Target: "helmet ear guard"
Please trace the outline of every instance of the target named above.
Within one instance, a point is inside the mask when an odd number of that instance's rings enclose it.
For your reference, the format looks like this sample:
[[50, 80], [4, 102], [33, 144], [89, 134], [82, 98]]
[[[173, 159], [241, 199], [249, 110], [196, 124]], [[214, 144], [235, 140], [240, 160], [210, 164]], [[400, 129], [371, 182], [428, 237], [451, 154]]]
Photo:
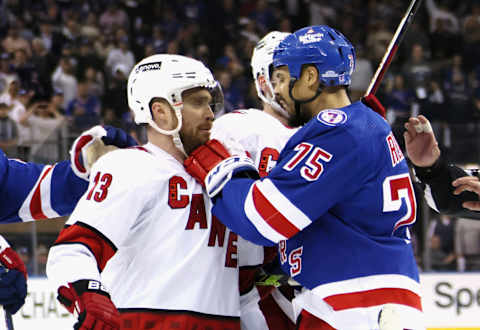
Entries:
[[288, 33], [276, 31], [272, 31], [263, 37], [256, 45], [253, 51], [251, 61], [252, 73], [258, 97], [265, 103], [270, 105], [276, 111], [286, 117], [290, 115], [275, 101], [274, 90], [271, 80], [271, 74], [273, 70], [273, 56], [274, 50], [282, 40], [291, 33]]

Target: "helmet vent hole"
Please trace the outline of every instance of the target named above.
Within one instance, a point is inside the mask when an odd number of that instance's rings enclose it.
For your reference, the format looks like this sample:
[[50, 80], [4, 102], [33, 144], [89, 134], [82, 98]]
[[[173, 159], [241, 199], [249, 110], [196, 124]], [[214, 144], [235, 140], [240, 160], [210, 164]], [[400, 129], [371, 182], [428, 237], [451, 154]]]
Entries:
[[334, 35], [330, 32], [328, 32], [328, 34], [332, 40], [335, 40], [336, 39]]
[[339, 47], [338, 50], [339, 53], [341, 58], [343, 58], [343, 52], [341, 47]]

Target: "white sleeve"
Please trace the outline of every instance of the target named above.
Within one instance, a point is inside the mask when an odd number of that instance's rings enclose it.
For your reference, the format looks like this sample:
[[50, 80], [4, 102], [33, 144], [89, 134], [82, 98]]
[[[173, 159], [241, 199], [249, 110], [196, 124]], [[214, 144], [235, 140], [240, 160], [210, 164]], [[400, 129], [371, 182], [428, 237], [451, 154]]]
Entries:
[[141, 219], [141, 213], [152, 206], [155, 184], [151, 171], [147, 169], [132, 171], [134, 158], [138, 170], [138, 160], [143, 157], [131, 153], [141, 153], [130, 150], [117, 150], [103, 156], [93, 166], [88, 189], [81, 199], [67, 222], [70, 227], [62, 231], [55, 245], [50, 251], [47, 266], [47, 276], [58, 286], [81, 279], [91, 279], [100, 280], [99, 270], [103, 269], [106, 263], [124, 243], [130, 233], [130, 229]]
[[69, 283], [83, 279], [87, 279], [100, 281], [100, 275], [95, 258], [88, 248], [80, 244], [67, 244], [50, 247], [47, 264], [46, 267], [46, 273], [49, 280], [55, 287], [65, 286]]
[[4, 251], [6, 248], [10, 247], [9, 243], [6, 241], [4, 237], [0, 235], [0, 253]]

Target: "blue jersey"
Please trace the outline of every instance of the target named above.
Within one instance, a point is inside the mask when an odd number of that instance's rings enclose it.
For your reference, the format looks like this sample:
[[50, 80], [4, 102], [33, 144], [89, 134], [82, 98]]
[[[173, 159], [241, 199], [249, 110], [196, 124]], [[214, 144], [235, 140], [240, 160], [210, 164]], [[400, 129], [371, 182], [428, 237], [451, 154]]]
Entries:
[[88, 181], [82, 179], [75, 175], [70, 166], [70, 161], [64, 161], [51, 165], [41, 165], [8, 158], [0, 149], [0, 223], [7, 223], [28, 221], [59, 217], [70, 214], [73, 210], [77, 202], [86, 190], [88, 186]]
[[[420, 309], [419, 276], [411, 245], [408, 228], [416, 219], [416, 202], [407, 164], [388, 124], [377, 114], [359, 101], [343, 108], [323, 110], [290, 138], [280, 155], [276, 166], [267, 177], [257, 180], [235, 177], [227, 184], [214, 202], [213, 214], [236, 233], [257, 244], [270, 245], [278, 243], [280, 262], [285, 273], [332, 305], [335, 310], [353, 299], [343, 299], [346, 295], [358, 292], [360, 287], [368, 293], [362, 304], [372, 298], [379, 303], [401, 292], [400, 303]], [[383, 292], [383, 288], [395, 288], [395, 292]]]

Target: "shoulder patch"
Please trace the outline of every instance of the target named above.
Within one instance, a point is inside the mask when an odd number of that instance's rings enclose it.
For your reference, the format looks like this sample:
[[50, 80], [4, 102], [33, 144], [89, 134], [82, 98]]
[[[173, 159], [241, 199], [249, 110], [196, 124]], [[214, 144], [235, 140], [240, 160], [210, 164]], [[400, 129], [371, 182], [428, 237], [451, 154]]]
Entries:
[[322, 123], [329, 126], [337, 126], [342, 124], [346, 122], [347, 118], [347, 114], [343, 111], [335, 109], [328, 109], [321, 111], [317, 116], [317, 120]]

